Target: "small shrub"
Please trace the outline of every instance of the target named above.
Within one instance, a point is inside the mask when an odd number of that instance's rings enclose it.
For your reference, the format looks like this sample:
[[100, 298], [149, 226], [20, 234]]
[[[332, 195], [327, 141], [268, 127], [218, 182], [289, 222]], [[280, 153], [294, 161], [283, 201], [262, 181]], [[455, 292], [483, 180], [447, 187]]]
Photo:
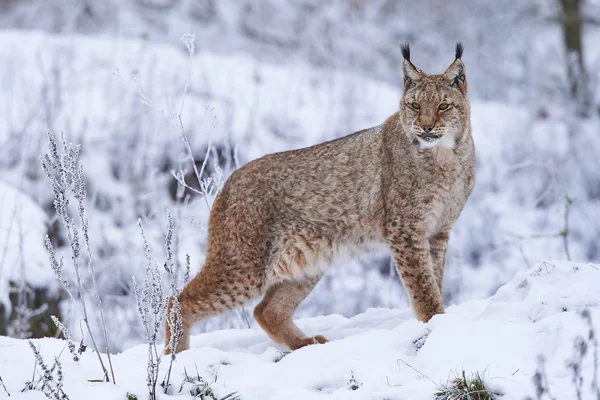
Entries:
[[[62, 365], [57, 357], [52, 367], [48, 367], [44, 361], [38, 349], [30, 339], [28, 343], [34, 354], [35, 360], [34, 373], [31, 381], [26, 382], [26, 385], [22, 392], [29, 390], [41, 390], [47, 398], [53, 400], [70, 400], [63, 390], [64, 374], [63, 376]], [[36, 380], [35, 374], [37, 367], [41, 369], [42, 375]]]
[[467, 378], [464, 369], [459, 376], [459, 373], [452, 379], [448, 383], [438, 386], [437, 391], [435, 394], [435, 400], [496, 400], [500, 394], [494, 392], [489, 389], [482, 378], [480, 373], [476, 373]]
[[192, 376], [188, 375], [187, 371], [184, 367], [184, 373], [185, 377], [180, 386], [179, 393], [181, 393], [186, 387], [190, 387], [189, 392], [192, 397], [204, 400], [241, 400], [241, 397], [235, 392], [229, 394], [221, 398], [217, 396], [211, 387], [217, 380], [216, 374], [210, 382], [201, 377], [196, 368], [196, 375]]
[[[41, 158], [41, 164], [53, 190], [55, 210], [67, 233], [67, 238], [71, 248], [72, 255], [71, 259], [76, 278], [74, 286], [65, 276], [63, 258], [57, 258], [54, 246], [47, 234], [45, 240], [51, 266], [56, 277], [79, 310], [85, 327], [88, 333], [104, 375], [104, 381], [116, 383], [108, 343], [108, 338], [104, 313], [96, 282], [89, 232], [89, 221], [84, 205], [86, 198], [86, 177], [79, 157], [81, 146], [68, 144], [61, 134], [61, 151], [54, 135], [49, 131], [47, 132], [49, 149]], [[90, 326], [90, 319], [88, 313], [88, 303], [85, 298], [85, 289], [82, 282], [82, 268], [86, 264], [93, 283], [92, 291], [99, 315], [109, 368], [106, 368]], [[74, 217], [71, 212], [71, 201], [73, 197], [76, 201], [78, 211]]]

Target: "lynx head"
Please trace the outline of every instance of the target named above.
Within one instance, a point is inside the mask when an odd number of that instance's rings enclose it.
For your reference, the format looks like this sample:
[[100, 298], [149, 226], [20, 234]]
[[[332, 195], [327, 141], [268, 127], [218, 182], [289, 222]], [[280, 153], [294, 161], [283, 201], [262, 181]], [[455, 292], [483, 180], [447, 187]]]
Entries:
[[454, 61], [443, 74], [435, 75], [430, 75], [415, 67], [410, 60], [410, 49], [408, 44], [402, 45], [402, 52], [404, 59], [402, 66], [404, 78], [404, 94], [400, 103], [400, 114], [402, 127], [412, 140], [423, 148], [432, 148], [438, 146], [451, 149], [465, 133], [469, 126], [470, 109], [467, 97], [467, 84], [464, 65], [461, 60], [463, 49], [462, 43], [457, 43]]

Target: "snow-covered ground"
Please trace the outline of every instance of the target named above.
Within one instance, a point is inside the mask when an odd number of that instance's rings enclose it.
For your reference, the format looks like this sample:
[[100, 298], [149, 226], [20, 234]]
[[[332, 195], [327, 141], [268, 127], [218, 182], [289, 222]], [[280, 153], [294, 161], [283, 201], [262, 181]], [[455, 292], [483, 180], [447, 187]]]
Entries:
[[[219, 398], [235, 391], [244, 400], [293, 399], [432, 399], [438, 384], [447, 382], [455, 372], [481, 372], [490, 389], [504, 395], [503, 399], [523, 399], [536, 394], [532, 378], [538, 368], [538, 355], [545, 358], [544, 372], [550, 392], [556, 399], [576, 399], [572, 371], [566, 363], [577, 360], [577, 341], [587, 344], [587, 350], [581, 358], [582, 399], [596, 398], [591, 389], [594, 372], [599, 380], [593, 357], [600, 355], [589, 336], [590, 328], [581, 316], [582, 310], [589, 310], [596, 337], [600, 331], [600, 291], [600, 265], [549, 261], [520, 272], [490, 298], [449, 307], [445, 315], [436, 316], [427, 324], [418, 322], [410, 308], [392, 309], [372, 309], [351, 318], [334, 315], [300, 320], [299, 325], [309, 334], [323, 333], [331, 341], [327, 344], [311, 346], [289, 353], [269, 339], [261, 330], [251, 329], [215, 331], [192, 337], [191, 350], [179, 354], [172, 375], [173, 386], [167, 395], [162, 394], [157, 398], [190, 397], [191, 384], [187, 384], [178, 392], [186, 370], [188, 375], [198, 374], [208, 381], [216, 380], [211, 387]], [[117, 385], [92, 382], [103, 377], [96, 358], [89, 349], [78, 363], [71, 360], [64, 341], [46, 338], [33, 341], [49, 366], [59, 354], [64, 376], [64, 390], [70, 399], [125, 399], [127, 393], [134, 394], [140, 399], [146, 398], [146, 368], [147, 346], [139, 345], [113, 356]], [[26, 341], [2, 337], [0, 341], [0, 375], [13, 399], [41, 399], [45, 396], [39, 391], [21, 391], [33, 374], [34, 357]], [[161, 365], [160, 380], [166, 372], [168, 364], [166, 356]], [[5, 395], [0, 387], [0, 399]]]

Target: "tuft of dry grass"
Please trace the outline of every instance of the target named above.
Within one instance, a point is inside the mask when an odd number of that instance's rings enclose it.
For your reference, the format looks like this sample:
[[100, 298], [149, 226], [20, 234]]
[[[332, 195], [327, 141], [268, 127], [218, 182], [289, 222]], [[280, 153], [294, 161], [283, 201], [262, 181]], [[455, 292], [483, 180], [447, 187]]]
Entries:
[[455, 374], [455, 377], [445, 384], [438, 386], [437, 391], [434, 395], [436, 400], [497, 400], [501, 394], [494, 392], [488, 388], [480, 373], [476, 373], [467, 378], [465, 371], [464, 370], [459, 374]]
[[210, 382], [201, 377], [196, 367], [196, 376], [188, 374], [187, 370], [184, 367], [184, 379], [181, 384], [179, 391], [180, 394], [184, 389], [188, 390], [192, 398], [197, 398], [203, 400], [242, 400], [241, 396], [237, 394], [237, 392], [230, 393], [223, 397], [218, 397], [211, 387], [217, 380], [217, 375], [215, 374]]

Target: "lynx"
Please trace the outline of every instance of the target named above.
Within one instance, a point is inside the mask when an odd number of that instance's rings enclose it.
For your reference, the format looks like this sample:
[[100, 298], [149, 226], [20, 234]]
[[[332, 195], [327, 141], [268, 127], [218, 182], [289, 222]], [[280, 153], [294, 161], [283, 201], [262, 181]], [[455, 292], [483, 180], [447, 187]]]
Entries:
[[[216, 198], [209, 217], [206, 260], [202, 269], [183, 290], [179, 297], [184, 333], [176, 351], [189, 349], [189, 331], [197, 321], [240, 305], [263, 294], [263, 298], [254, 311], [255, 319], [271, 339], [294, 350], [310, 344], [328, 342], [324, 336], [307, 337], [291, 320], [295, 309], [314, 287], [332, 261], [384, 246], [391, 251], [399, 274], [410, 295], [415, 313], [420, 320], [426, 322], [433, 316], [444, 312], [442, 297], [442, 281], [446, 249], [450, 231], [472, 190], [475, 170], [474, 144], [472, 139], [465, 67], [461, 59], [463, 48], [458, 42], [454, 61], [443, 74], [430, 75], [415, 67], [411, 61], [409, 44], [402, 45], [404, 88], [399, 110], [378, 126], [308, 148], [268, 155], [249, 163], [232, 174]], [[166, 344], [170, 339], [170, 328], [166, 327]]]

